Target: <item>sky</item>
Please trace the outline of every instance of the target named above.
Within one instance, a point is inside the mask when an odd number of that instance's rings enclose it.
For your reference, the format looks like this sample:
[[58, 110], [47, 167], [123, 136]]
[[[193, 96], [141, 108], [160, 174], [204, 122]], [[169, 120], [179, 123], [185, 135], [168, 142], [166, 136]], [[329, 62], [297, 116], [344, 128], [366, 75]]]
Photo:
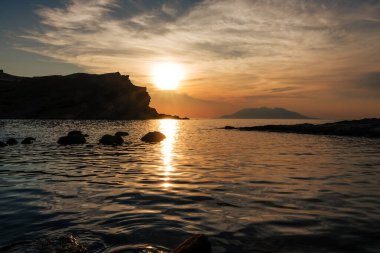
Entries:
[[[81, 72], [97, 73], [116, 72], [128, 74], [135, 85], [147, 87], [152, 99], [152, 105], [160, 112], [192, 117], [217, 117], [247, 107], [283, 107], [312, 117], [331, 119], [348, 119], [368, 117], [380, 117], [380, 0], [216, 0], [197, 1], [133, 0], [2, 0], [0, 11], [0, 68], [10, 74], [32, 76]], [[174, 91], [161, 91], [152, 84], [152, 67], [163, 62], [171, 62], [179, 65], [185, 73], [178, 89]]]

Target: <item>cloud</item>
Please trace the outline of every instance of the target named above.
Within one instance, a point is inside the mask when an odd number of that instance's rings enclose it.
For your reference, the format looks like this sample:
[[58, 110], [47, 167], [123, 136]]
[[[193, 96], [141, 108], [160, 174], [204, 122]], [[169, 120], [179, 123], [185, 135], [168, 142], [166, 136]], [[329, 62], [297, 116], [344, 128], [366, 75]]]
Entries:
[[361, 88], [368, 89], [369, 91], [373, 91], [380, 92], [380, 72], [371, 72], [373, 73], [368, 73], [361, 76], [357, 82], [357, 86]]
[[[345, 85], [345, 89], [343, 89], [338, 93], [342, 96], [352, 99], [360, 99], [373, 100], [377, 101], [380, 97], [380, 70], [379, 72], [375, 72], [363, 73], [359, 75], [351, 80]], [[380, 111], [380, 105], [379, 108]]]
[[380, 2], [368, 0], [359, 1], [349, 0], [328, 1], [294, 0], [275, 1], [257, 0], [208, 0], [184, 5], [182, 1], [160, 1], [152, 4], [152, 1], [88, 0], [69, 0], [64, 8], [54, 8], [44, 7], [37, 10], [43, 26], [20, 36], [34, 42], [16, 46], [17, 48], [77, 65], [92, 72], [110, 72], [119, 71], [129, 74], [139, 83], [149, 83], [150, 65], [157, 61], [175, 61], [180, 63], [186, 68], [187, 76], [182, 90], [207, 100], [230, 101], [249, 96], [264, 97], [279, 93], [301, 99], [308, 94], [318, 94], [321, 100], [335, 92], [346, 89], [350, 82], [366, 71], [379, 72], [380, 46]]

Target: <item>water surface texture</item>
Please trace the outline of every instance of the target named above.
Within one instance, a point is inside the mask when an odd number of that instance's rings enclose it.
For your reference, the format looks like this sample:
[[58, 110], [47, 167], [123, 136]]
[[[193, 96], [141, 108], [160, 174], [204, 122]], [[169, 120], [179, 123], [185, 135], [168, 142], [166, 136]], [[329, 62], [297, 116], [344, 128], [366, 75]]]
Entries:
[[[21, 241], [53, 236], [72, 234], [92, 252], [105, 252], [111, 248], [123, 245], [138, 245], [145, 244], [169, 250], [189, 235], [196, 233], [203, 233], [209, 236], [215, 253], [230, 252], [380, 252], [380, 140], [344, 137], [255, 132], [227, 131], [219, 128], [226, 125], [245, 126], [273, 123], [298, 123], [307, 121], [239, 120], [192, 120], [186, 121], [164, 120], [138, 121], [4, 121], [0, 122], [0, 139], [15, 137], [21, 139], [28, 136], [36, 137], [37, 141], [31, 145], [19, 145], [0, 148], [0, 245], [6, 245]], [[95, 145], [59, 146], [55, 141], [75, 128], [89, 134], [88, 143]], [[96, 143], [102, 135], [127, 130], [131, 135], [124, 138], [127, 143], [117, 147], [101, 146]], [[168, 138], [159, 144], [145, 144], [139, 140], [147, 131], [162, 131]]]

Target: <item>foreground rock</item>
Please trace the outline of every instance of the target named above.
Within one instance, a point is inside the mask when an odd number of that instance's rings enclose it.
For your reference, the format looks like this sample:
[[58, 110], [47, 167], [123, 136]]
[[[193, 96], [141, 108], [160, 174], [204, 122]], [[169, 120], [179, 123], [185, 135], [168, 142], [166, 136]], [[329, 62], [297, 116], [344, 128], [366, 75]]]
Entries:
[[235, 129], [243, 131], [266, 131], [271, 132], [294, 133], [304, 134], [323, 135], [352, 136], [357, 137], [380, 138], [380, 119], [372, 118], [374, 119], [366, 119], [347, 121], [341, 121], [333, 123], [317, 124], [309, 124], [281, 125], [266, 125], [262, 126], [242, 127], [236, 127], [226, 126], [225, 129]]
[[99, 141], [100, 144], [107, 145], [114, 145], [112, 146], [122, 145], [124, 142], [123, 138], [120, 136], [113, 135], [115, 136], [109, 135], [103, 135]]
[[[19, 241], [5, 246], [0, 246], [0, 253], [22, 253], [26, 252], [35, 253], [88, 253], [88, 251], [73, 235], [66, 235], [64, 236], [45, 236], [42, 238], [34, 240]], [[171, 253], [211, 253], [212, 249], [211, 245], [207, 237], [204, 235], [198, 234], [200, 235], [193, 235], [178, 245]], [[162, 247], [146, 245], [135, 245], [127, 244], [129, 245], [117, 246], [101, 252], [108, 253], [121, 253], [144, 252], [157, 253], [168, 252], [168, 249]]]
[[36, 139], [32, 137], [28, 137], [24, 139], [21, 143], [22, 144], [32, 144]]
[[0, 92], [0, 118], [7, 119], [107, 119], [114, 120], [118, 119], [122, 120], [131, 119], [154, 119], [169, 118], [180, 119], [180, 117], [160, 114], [155, 109], [150, 107], [150, 97], [145, 87], [140, 87], [133, 84], [130, 80], [128, 75], [123, 75], [117, 73], [95, 74], [79, 73], [63, 76], [58, 75], [37, 77], [19, 77], [10, 75], [5, 73], [1, 73], [0, 78], [0, 91], [7, 91], [5, 92]]
[[146, 135], [141, 138], [141, 140], [145, 142], [154, 143], [159, 142], [165, 139], [166, 137], [165, 135], [159, 132], [155, 131], [154, 132], [150, 132], [146, 134]]
[[41, 239], [33, 241], [24, 241], [3, 247], [0, 247], [0, 252], [9, 253], [19, 253], [23, 252], [38, 253], [88, 253], [87, 249], [81, 245], [79, 241], [71, 235], [63, 236], [55, 238], [53, 237], [48, 237]]
[[182, 243], [174, 249], [171, 253], [211, 253], [211, 245], [207, 237], [204, 235], [198, 234], [200, 235], [194, 235], [189, 238]]
[[83, 135], [81, 131], [80, 131], [74, 130], [76, 131], [70, 131], [67, 136], [60, 137], [57, 143], [61, 145], [70, 145], [81, 144], [85, 144], [86, 142], [85, 135]]

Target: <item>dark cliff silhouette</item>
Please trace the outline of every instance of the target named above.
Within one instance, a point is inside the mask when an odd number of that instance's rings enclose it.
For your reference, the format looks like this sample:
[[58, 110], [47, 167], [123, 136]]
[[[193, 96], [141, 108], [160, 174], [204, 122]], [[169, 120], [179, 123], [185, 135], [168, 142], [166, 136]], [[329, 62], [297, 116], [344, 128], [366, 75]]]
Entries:
[[228, 115], [221, 116], [221, 118], [228, 119], [305, 119], [309, 118], [296, 112], [285, 110], [287, 109], [281, 108], [272, 108], [262, 107], [260, 108], [246, 108], [238, 111], [232, 114]]
[[7, 74], [0, 70], [0, 118], [7, 119], [147, 119], [170, 118], [178, 118], [180, 117], [160, 114], [153, 108], [149, 107], [150, 97], [145, 87], [135, 86], [130, 80], [128, 75], [121, 75], [120, 73], [94, 74], [79, 73], [63, 76], [58, 75], [37, 77], [19, 77]]

